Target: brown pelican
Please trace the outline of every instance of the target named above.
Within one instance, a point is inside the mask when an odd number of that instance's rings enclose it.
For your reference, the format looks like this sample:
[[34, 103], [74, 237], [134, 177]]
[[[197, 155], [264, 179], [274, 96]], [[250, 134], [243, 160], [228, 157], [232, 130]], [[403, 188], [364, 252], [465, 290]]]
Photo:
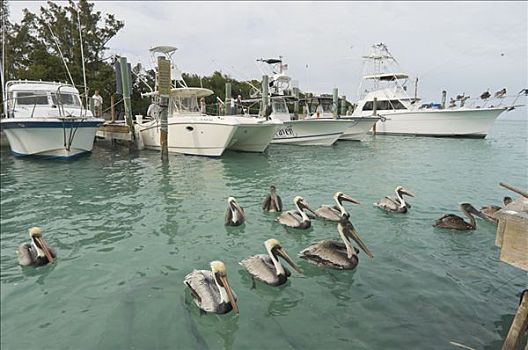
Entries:
[[395, 188], [396, 197], [389, 197], [387, 196], [383, 198], [376, 203], [374, 205], [388, 212], [405, 213], [412, 206], [405, 202], [402, 195], [407, 195], [412, 197], [416, 196], [401, 186]]
[[502, 88], [504, 89], [498, 91], [494, 94], [494, 98], [503, 98], [506, 94], [506, 88]]
[[489, 88], [486, 92], [482, 93], [480, 97], [482, 100], [486, 100], [490, 98], [491, 96], [490, 92], [489, 94]]
[[329, 220], [339, 222], [341, 218], [344, 214], [347, 218], [350, 216], [344, 207], [342, 201], [347, 201], [356, 204], [360, 204], [358, 201], [347, 195], [341, 192], [336, 192], [333, 197], [337, 205], [333, 206], [327, 205], [323, 205], [319, 208], [315, 210], [315, 214], [319, 217]]
[[284, 225], [295, 228], [306, 229], [311, 227], [311, 222], [309, 217], [304, 213], [303, 209], [307, 209], [315, 215], [315, 213], [308, 205], [301, 196], [296, 196], [294, 199], [294, 203], [296, 207], [296, 210], [292, 210], [281, 214], [277, 219], [278, 222]]
[[239, 263], [242, 266], [251, 274], [254, 282], [254, 277], [272, 286], [278, 286], [286, 283], [287, 279], [291, 274], [285, 267], [283, 267], [279, 259], [280, 256], [298, 272], [303, 273], [300, 269], [292, 260], [288, 255], [277, 239], [268, 239], [264, 244], [269, 255], [262, 254], [251, 256], [246, 258]]
[[[488, 205], [486, 206], [481, 207], [480, 212], [491, 221], [497, 224], [497, 220], [494, 216], [494, 214], [503, 208], [499, 206], [495, 205]], [[505, 207], [513, 201], [511, 197], [507, 196], [503, 198], [503, 201]]]
[[228, 206], [225, 217], [225, 225], [234, 226], [238, 226], [244, 223], [245, 219], [245, 214], [243, 208], [239, 206], [234, 197], [229, 197], [227, 200]]
[[266, 197], [263, 202], [262, 206], [263, 210], [270, 212], [281, 212], [282, 210], [282, 201], [279, 195], [277, 195], [275, 186], [271, 185], [273, 186], [270, 186], [270, 192]]
[[476, 229], [476, 223], [475, 219], [472, 214], [476, 215], [482, 218], [486, 219], [486, 217], [469, 203], [461, 203], [459, 209], [470, 219], [470, 223], [466, 222], [463, 218], [453, 214], [448, 214], [444, 215], [435, 221], [433, 225], [435, 227], [446, 228], [450, 229], [463, 230], [472, 230]]
[[195, 304], [202, 310], [206, 312], [211, 312], [221, 314], [227, 313], [233, 310], [238, 314], [239, 310], [236, 301], [237, 299], [229, 284], [224, 263], [220, 261], [213, 261], [210, 263], [211, 271], [203, 270], [194, 270], [185, 277], [184, 283], [190, 290]]
[[337, 225], [337, 229], [343, 242], [331, 240], [325, 240], [314, 243], [300, 252], [299, 257], [319, 266], [324, 266], [339, 269], [354, 269], [359, 262], [357, 254], [359, 251], [352, 246], [351, 240], [352, 238], [371, 259], [373, 255], [363, 242], [353, 226], [346, 216], [343, 216]]
[[47, 243], [42, 237], [42, 230], [38, 227], [33, 227], [29, 229], [29, 235], [32, 241], [24, 243], [19, 246], [17, 251], [18, 263], [23, 266], [41, 266], [49, 263], [53, 263], [56, 253]]

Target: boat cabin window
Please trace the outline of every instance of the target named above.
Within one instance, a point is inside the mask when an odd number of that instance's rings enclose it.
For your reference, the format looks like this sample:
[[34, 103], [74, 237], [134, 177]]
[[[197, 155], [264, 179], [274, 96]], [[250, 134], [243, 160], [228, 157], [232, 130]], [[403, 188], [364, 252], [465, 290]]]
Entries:
[[16, 104], [21, 105], [48, 105], [48, 97], [46, 92], [34, 91], [36, 92], [17, 92], [16, 97]]
[[75, 94], [61, 93], [60, 94], [52, 94], [52, 100], [54, 105], [58, 105], [57, 96], [58, 95], [59, 95], [60, 101], [62, 105], [74, 106], [78, 106], [78, 108], [81, 104], [79, 98], [79, 96]]
[[272, 104], [273, 112], [276, 113], [289, 113], [289, 111], [285, 101], [274, 101]]
[[173, 100], [173, 108], [178, 111], [183, 112], [181, 111], [194, 112], [200, 112], [199, 104], [198, 103], [197, 98], [196, 96], [193, 96], [189, 97], [175, 97], [171, 100]]
[[[408, 109], [398, 100], [384, 100], [380, 101], [377, 101], [377, 110], [397, 110]], [[362, 109], [364, 111], [372, 111], [373, 109], [373, 101], [367, 101], [364, 105]]]

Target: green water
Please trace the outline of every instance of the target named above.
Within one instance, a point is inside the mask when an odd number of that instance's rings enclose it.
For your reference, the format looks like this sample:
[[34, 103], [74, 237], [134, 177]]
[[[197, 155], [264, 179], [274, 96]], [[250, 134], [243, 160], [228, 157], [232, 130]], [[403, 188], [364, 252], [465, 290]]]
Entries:
[[[16, 159], [5, 148], [1, 154], [1, 349], [426, 349], [451, 349], [450, 340], [478, 349], [500, 348], [517, 308], [518, 295], [527, 284], [526, 274], [498, 260], [499, 250], [494, 244], [496, 227], [479, 219], [477, 231], [460, 234], [431, 227], [432, 222], [447, 211], [457, 213], [458, 202], [468, 201], [477, 206], [500, 203], [503, 196], [513, 194], [497, 185], [501, 181], [527, 188], [527, 122], [497, 120], [488, 139], [478, 140], [377, 136], [361, 143], [341, 142], [331, 148], [272, 145], [265, 154], [228, 153], [220, 159], [171, 155], [168, 164], [161, 163], [159, 153], [146, 151], [131, 156], [126, 150], [98, 143], [90, 156], [71, 162]], [[333, 192], [342, 191], [361, 201], [362, 205], [349, 207], [354, 225], [376, 258], [369, 260], [362, 252], [357, 269], [353, 272], [322, 269], [300, 260], [305, 275], [294, 274], [286, 285], [277, 288], [258, 283], [253, 291], [250, 279], [237, 263], [248, 255], [264, 253], [263, 241], [275, 236], [292, 256], [315, 240], [338, 237], [335, 224], [316, 221], [308, 231], [287, 229], [274, 222], [275, 215], [262, 213], [260, 203], [271, 183], [276, 185], [287, 209], [293, 208], [292, 197], [302, 195], [312, 207], [332, 203]], [[181, 281], [192, 269], [208, 269], [209, 262], [218, 258], [227, 264], [229, 280], [239, 299], [240, 315], [200, 315]], [[19, 243], [28, 240], [27, 228], [40, 225], [48, 242], [57, 249], [59, 257], [52, 266], [24, 269], [17, 265], [15, 251]], [[418, 196], [411, 198], [412, 209], [405, 215], [389, 215], [371, 206], [377, 199], [390, 194], [396, 185], [403, 185]], [[242, 228], [224, 228], [223, 221], [227, 197], [233, 195], [246, 210], [247, 222]]]

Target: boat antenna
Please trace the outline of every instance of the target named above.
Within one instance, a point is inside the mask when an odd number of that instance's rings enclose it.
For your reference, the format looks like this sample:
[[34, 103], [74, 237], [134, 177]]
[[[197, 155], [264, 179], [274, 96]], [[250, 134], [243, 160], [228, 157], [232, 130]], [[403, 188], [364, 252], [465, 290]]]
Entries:
[[[5, 87], [5, 29], [5, 25], [7, 14], [3, 13], [1, 14], [2, 18], [2, 50], [1, 73], [2, 95], [2, 100], [5, 101], [7, 100], [7, 95]], [[5, 112], [7, 115], [7, 111], [4, 110], [4, 114]]]
[[[85, 105], [88, 109], [89, 103], [88, 98], [89, 98], [86, 78], [85, 63], [83, 45], [82, 32], [81, 28], [80, 15], [80, 8], [76, 8], [77, 14], [77, 18], [79, 34], [80, 43], [81, 55], [82, 66], [83, 76], [84, 89], [85, 97]], [[76, 5], [80, 6], [80, 2]]]
[[70, 80], [73, 86], [75, 87], [75, 85], [70, 72], [67, 64], [62, 53], [62, 51], [58, 42], [58, 40], [54, 33], [53, 32], [49, 23], [47, 23], [48, 29], [49, 29], [55, 44], [56, 45], [62, 60], [65, 67]]

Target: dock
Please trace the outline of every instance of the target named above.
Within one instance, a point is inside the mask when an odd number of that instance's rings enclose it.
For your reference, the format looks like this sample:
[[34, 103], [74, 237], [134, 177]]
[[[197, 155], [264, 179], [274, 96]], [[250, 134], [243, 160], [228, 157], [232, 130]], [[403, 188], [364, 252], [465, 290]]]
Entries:
[[131, 132], [130, 131], [130, 127], [123, 121], [107, 121], [98, 128], [96, 132], [96, 137], [102, 139], [108, 140], [133, 141]]

